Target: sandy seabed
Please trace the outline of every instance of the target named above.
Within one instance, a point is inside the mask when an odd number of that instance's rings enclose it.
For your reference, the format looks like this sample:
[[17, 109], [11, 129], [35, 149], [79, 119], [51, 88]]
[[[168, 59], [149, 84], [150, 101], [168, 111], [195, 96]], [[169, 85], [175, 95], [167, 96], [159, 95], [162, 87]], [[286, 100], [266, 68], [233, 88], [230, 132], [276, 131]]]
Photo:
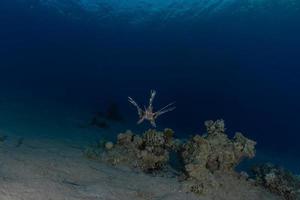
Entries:
[[202, 199], [239, 199], [243, 200], [252, 199], [279, 199], [262, 189], [228, 179], [228, 186], [213, 196], [199, 197], [191, 193], [183, 192], [181, 183], [175, 178], [155, 177], [141, 173], [134, 172], [125, 168], [117, 168], [99, 162], [86, 159], [83, 155], [83, 149], [79, 144], [75, 144], [70, 140], [64, 140], [44, 138], [32, 139], [24, 139], [23, 144], [18, 147], [15, 146], [17, 139], [12, 138], [0, 146], [0, 200], [128, 200], [182, 200], [187, 199], [191, 200]]

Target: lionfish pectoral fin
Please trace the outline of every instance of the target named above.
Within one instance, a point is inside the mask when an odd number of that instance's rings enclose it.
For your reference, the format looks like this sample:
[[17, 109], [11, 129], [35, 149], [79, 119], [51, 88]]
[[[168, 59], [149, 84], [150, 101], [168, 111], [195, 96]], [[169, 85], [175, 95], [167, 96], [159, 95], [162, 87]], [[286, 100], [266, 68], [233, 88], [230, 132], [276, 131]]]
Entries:
[[141, 118], [137, 123], [137, 124], [141, 124], [144, 120], [144, 118]]
[[133, 105], [136, 107], [139, 117], [142, 117], [143, 113], [143, 111], [140, 107], [136, 102], [137, 101], [135, 101], [130, 97], [128, 97], [128, 101]]
[[173, 103], [175, 102], [171, 103], [161, 109], [155, 113], [155, 118], [156, 118], [161, 115], [174, 110], [177, 108], [175, 106], [171, 107], [170, 106], [175, 104]]

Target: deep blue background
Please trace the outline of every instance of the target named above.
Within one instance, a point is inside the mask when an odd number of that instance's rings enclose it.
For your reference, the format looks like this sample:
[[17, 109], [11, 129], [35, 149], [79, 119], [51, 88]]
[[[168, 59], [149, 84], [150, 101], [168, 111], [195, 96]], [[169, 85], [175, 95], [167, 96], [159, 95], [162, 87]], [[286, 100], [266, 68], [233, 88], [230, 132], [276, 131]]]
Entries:
[[273, 13], [258, 14], [254, 12], [242, 14], [225, 14], [215, 18], [195, 20], [190, 23], [176, 21], [158, 26], [158, 21], [142, 26], [129, 26], [121, 19], [100, 23], [94, 18], [74, 7], [71, 14], [81, 16], [80, 20], [61, 15], [44, 7], [33, 7], [29, 4], [17, 4], [12, 1], [0, 1], [0, 89], [15, 91], [21, 90], [29, 93], [37, 99], [51, 99], [97, 110], [105, 102], [114, 101], [119, 103], [124, 114], [130, 120], [136, 120], [136, 113], [128, 104], [126, 99], [128, 95], [136, 98], [138, 102], [147, 101], [149, 89], [158, 89], [158, 95], [155, 103], [158, 107], [175, 100], [177, 105], [177, 110], [159, 119], [160, 128], [167, 126], [175, 128], [182, 136], [203, 131], [203, 120], [225, 118], [229, 132], [241, 131], [258, 141], [259, 147], [289, 153], [300, 156], [299, 139], [300, 103], [300, 13], [285, 13], [276, 8]]

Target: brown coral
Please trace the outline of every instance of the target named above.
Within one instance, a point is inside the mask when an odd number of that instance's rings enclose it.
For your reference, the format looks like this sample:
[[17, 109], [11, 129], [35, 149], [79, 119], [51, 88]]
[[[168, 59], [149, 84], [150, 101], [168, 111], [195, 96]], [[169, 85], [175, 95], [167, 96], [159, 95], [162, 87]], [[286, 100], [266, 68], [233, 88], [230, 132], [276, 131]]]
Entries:
[[207, 132], [208, 134], [212, 134], [216, 133], [217, 134], [221, 133], [225, 133], [225, 124], [224, 120], [220, 119], [221, 120], [212, 121], [214, 120], [208, 120], [204, 122], [206, 123], [204, 123], [206, 127]]
[[300, 178], [294, 175], [290, 172], [284, 169], [269, 163], [268, 164], [264, 164], [253, 168], [253, 172], [256, 177], [256, 182], [260, 185], [264, 186], [266, 188], [270, 191], [283, 197], [284, 199], [289, 200], [295, 200], [300, 199]]
[[[182, 146], [181, 156], [183, 161], [186, 174], [189, 180], [196, 180], [198, 186], [201, 185], [204, 187], [206, 186], [200, 183], [209, 182], [214, 183], [212, 175], [217, 171], [221, 171], [227, 173], [232, 173], [234, 169], [240, 162], [244, 158], [250, 158], [254, 157], [255, 153], [255, 142], [245, 137], [241, 133], [237, 133], [232, 141], [225, 133], [225, 125], [223, 120], [218, 120], [216, 121], [206, 121], [205, 125], [207, 129], [207, 134], [203, 136], [197, 135], [190, 139], [187, 143]], [[200, 190], [205, 192], [205, 187]]]
[[117, 142], [111, 150], [106, 152], [102, 156], [102, 160], [103, 160], [112, 164], [120, 164], [127, 165], [133, 167], [138, 168], [145, 172], [149, 172], [156, 171], [161, 169], [168, 164], [169, 160], [169, 154], [172, 149], [178, 148], [177, 145], [176, 140], [173, 139], [174, 132], [170, 129], [166, 129], [162, 132], [150, 129], [141, 136], [133, 134], [131, 131], [127, 131], [118, 135]]

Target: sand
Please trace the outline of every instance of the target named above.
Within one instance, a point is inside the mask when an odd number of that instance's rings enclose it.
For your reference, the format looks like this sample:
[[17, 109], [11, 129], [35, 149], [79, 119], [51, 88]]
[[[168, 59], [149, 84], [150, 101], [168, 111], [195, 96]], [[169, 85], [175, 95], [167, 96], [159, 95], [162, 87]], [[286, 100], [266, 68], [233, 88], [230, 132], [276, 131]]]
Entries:
[[14, 137], [0, 147], [0, 200], [99, 200], [169, 200], [220, 199], [223, 195], [224, 199], [265, 199], [277, 199], [276, 197], [258, 188], [252, 188], [245, 184], [235, 185], [235, 181], [227, 179], [228, 185], [226, 189], [208, 197], [198, 197], [194, 194], [183, 191], [183, 188], [176, 178], [159, 177], [155, 177], [141, 173], [134, 172], [126, 168], [118, 168], [101, 163], [97, 161], [88, 160], [83, 155], [82, 146], [68, 141], [38, 138], [39, 139], [24, 139], [23, 144], [17, 148], [15, 145], [18, 139]]
[[64, 142], [40, 139], [38, 140], [24, 140], [24, 144], [18, 148], [11, 145], [3, 145], [0, 149], [0, 156], [1, 160], [0, 171], [0, 200], [17, 200], [21, 199], [28, 200], [37, 200], [46, 199], [61, 200], [66, 199], [70, 200], [97, 199], [174, 199], [196, 199], [194, 195], [181, 192], [178, 184], [175, 179], [169, 179], [156, 177], [152, 177], [139, 173], [134, 173], [124, 169], [117, 169], [85, 158], [80, 147]]

